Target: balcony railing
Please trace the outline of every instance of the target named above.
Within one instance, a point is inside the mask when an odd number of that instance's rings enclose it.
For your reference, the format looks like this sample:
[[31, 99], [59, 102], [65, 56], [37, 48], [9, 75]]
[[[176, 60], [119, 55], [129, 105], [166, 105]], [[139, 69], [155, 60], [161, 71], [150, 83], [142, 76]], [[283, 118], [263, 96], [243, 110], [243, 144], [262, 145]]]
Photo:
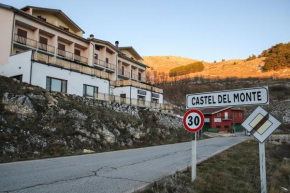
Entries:
[[38, 42], [38, 49], [48, 52], [54, 54], [55, 52], [55, 47], [53, 46], [48, 45]]
[[102, 60], [96, 59], [94, 59], [94, 64], [101, 66], [105, 68], [107, 68], [111, 70], [114, 70], [115, 72], [116, 65], [109, 63], [106, 62]]
[[144, 84], [143, 83], [132, 80], [122, 80], [113, 82], [111, 80], [110, 84], [113, 86], [133, 86], [135, 87], [144, 89], [149, 90], [154, 92], [163, 93], [163, 89], [158, 88], [150, 85]]
[[88, 58], [82, 56], [76, 55], [74, 55], [74, 60], [85, 64], [88, 64]]
[[118, 71], [118, 75], [124, 76], [125, 77], [130, 78], [130, 72], [120, 69]]
[[48, 64], [51, 64], [56, 66], [62, 68], [77, 72], [87, 74], [92, 75], [105, 79], [109, 79], [109, 74], [103, 71], [98, 70], [91, 67], [85, 66], [75, 63], [71, 62], [58, 58], [44, 54], [38, 53], [39, 52], [34, 52], [33, 55], [33, 60], [41, 62]]
[[58, 55], [69, 59], [73, 59], [73, 53], [63, 50], [59, 49], [57, 49], [57, 53]]
[[18, 34], [14, 34], [14, 41], [21, 44], [35, 48], [37, 48], [37, 41], [36, 41], [32, 39], [20, 36]]
[[118, 96], [101, 93], [95, 93], [94, 98], [98, 100], [114, 102], [122, 104], [126, 104], [136, 106], [142, 106], [147, 107], [156, 108], [164, 110], [173, 110], [173, 106], [165, 104], [163, 104], [152, 102], [141, 100], [126, 98], [125, 98]]

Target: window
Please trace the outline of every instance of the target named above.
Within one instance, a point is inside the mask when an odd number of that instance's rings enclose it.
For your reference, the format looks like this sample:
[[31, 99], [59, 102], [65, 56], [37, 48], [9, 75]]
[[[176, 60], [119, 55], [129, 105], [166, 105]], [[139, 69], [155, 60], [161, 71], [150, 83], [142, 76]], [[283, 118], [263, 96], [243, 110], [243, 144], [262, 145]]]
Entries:
[[220, 117], [221, 115], [221, 113], [218, 113], [217, 116]]
[[61, 26], [58, 27], [66, 31], [70, 31], [68, 30], [70, 29], [63, 26], [59, 25]]
[[44, 18], [41, 16], [36, 16], [43, 21], [46, 21], [46, 18]]
[[109, 58], [106, 58], [106, 63], [109, 63]]
[[216, 128], [219, 129], [222, 127], [219, 125], [217, 125]]
[[242, 118], [242, 113], [239, 114], [240, 118]]
[[60, 43], [58, 43], [58, 49], [61, 50], [65, 51], [65, 45]]
[[98, 54], [94, 54], [94, 59], [98, 59]]
[[18, 31], [17, 35], [22, 37], [27, 38], [27, 31], [20, 29], [18, 29]]
[[152, 102], [154, 103], [158, 103], [159, 100], [157, 99], [152, 98]]
[[54, 92], [58, 92], [67, 93], [67, 80], [57, 79], [58, 78], [47, 77], [46, 80], [46, 89], [49, 91]]
[[141, 81], [141, 72], [138, 72], [138, 80]]
[[83, 95], [86, 97], [92, 97], [96, 96], [96, 95], [98, 92], [98, 87], [88, 85], [84, 85], [83, 88]]
[[95, 46], [95, 50], [100, 50], [100, 46], [96, 45]]
[[39, 43], [39, 49], [46, 50], [47, 50], [47, 42], [48, 42], [47, 38], [41, 37], [40, 35], [39, 41], [40, 45]]
[[80, 50], [75, 49], [74, 54], [78, 56], [80, 56]]
[[145, 96], [142, 96], [138, 95], [138, 100], [141, 101], [145, 101]]

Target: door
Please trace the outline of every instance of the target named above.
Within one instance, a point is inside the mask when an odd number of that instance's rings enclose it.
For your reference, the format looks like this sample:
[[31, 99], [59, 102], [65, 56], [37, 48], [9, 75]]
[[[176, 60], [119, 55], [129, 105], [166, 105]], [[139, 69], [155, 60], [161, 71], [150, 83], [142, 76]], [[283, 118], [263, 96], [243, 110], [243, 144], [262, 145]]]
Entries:
[[138, 75], [138, 80], [141, 81], [141, 72], [139, 72]]
[[120, 101], [121, 103], [125, 103], [126, 101], [126, 94], [120, 94]]
[[74, 58], [75, 60], [80, 62], [81, 61], [80, 54], [80, 50], [75, 49], [74, 53], [75, 57]]
[[124, 77], [124, 66], [122, 66], [122, 74]]
[[64, 44], [58, 43], [58, 54], [62, 56], [66, 56], [65, 53], [65, 45]]
[[27, 37], [27, 31], [20, 29], [19, 28], [17, 33], [18, 37], [17, 42], [21, 43], [26, 45]]
[[47, 48], [47, 42], [48, 42], [47, 38], [41, 37], [41, 35], [39, 41], [40, 45], [39, 43], [39, 49], [45, 50], [46, 52]]

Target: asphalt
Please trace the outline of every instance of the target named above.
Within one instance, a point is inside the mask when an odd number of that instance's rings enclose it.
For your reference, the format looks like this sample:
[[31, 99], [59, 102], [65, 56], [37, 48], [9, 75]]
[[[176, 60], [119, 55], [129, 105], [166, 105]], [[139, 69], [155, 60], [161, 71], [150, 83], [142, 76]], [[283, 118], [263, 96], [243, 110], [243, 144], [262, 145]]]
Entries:
[[[57, 192], [66, 192], [73, 193], [78, 192], [87, 193], [95, 192], [99, 193], [106, 192], [112, 193], [121, 192], [132, 192], [145, 187], [153, 182], [172, 174], [177, 171], [182, 170], [191, 165], [191, 142], [159, 146], [126, 150], [94, 154], [56, 158], [0, 164], [0, 192], [19, 192], [23, 193], [40, 192], [44, 193]], [[240, 135], [237, 137], [222, 137], [203, 140], [197, 142], [197, 161], [200, 162], [209, 158], [247, 139], [244, 135]]]

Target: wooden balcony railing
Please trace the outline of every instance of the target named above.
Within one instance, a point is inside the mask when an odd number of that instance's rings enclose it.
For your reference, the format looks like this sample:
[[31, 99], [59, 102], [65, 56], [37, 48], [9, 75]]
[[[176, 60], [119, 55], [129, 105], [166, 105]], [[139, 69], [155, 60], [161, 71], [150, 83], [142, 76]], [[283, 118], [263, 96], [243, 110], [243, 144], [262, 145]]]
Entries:
[[37, 48], [37, 41], [34, 40], [26, 37], [19, 36], [18, 34], [14, 34], [14, 41], [21, 44], [35, 48]]
[[109, 83], [113, 86], [133, 86], [135, 87], [144, 89], [149, 90], [154, 92], [163, 93], [163, 89], [159, 88], [149, 85], [133, 80], [118, 80], [120, 81], [111, 82]]
[[69, 59], [73, 59], [73, 53], [59, 49], [57, 49], [57, 53], [58, 55]]
[[76, 55], [74, 55], [74, 60], [80, 62], [84, 64], [88, 64], [88, 58], [82, 56]]
[[123, 98], [119, 96], [106, 94], [102, 93], [95, 93], [94, 98], [95, 99], [105, 101], [115, 102], [117, 103], [131, 105], [136, 106], [140, 106], [147, 107], [156, 108], [164, 110], [173, 110], [173, 106], [165, 104], [163, 104], [152, 102], [141, 100], [127, 98]]
[[54, 65], [58, 67], [82, 73], [92, 75], [105, 79], [109, 79], [109, 74], [103, 71], [98, 70], [94, 68], [88, 66], [84, 66], [73, 62], [71, 62], [58, 58], [44, 54], [38, 53], [39, 52], [34, 52], [33, 55], [33, 60], [45, 63]]
[[40, 43], [39, 41], [38, 43], [38, 49], [48, 52], [54, 54], [55, 52], [55, 47], [53, 46], [48, 45]]
[[97, 65], [101, 66], [108, 69], [115, 71], [116, 67], [116, 65], [109, 63], [106, 62], [102, 60], [96, 59], [94, 59], [94, 64]]
[[118, 75], [124, 76], [125, 77], [130, 78], [130, 72], [120, 69], [118, 71]]

